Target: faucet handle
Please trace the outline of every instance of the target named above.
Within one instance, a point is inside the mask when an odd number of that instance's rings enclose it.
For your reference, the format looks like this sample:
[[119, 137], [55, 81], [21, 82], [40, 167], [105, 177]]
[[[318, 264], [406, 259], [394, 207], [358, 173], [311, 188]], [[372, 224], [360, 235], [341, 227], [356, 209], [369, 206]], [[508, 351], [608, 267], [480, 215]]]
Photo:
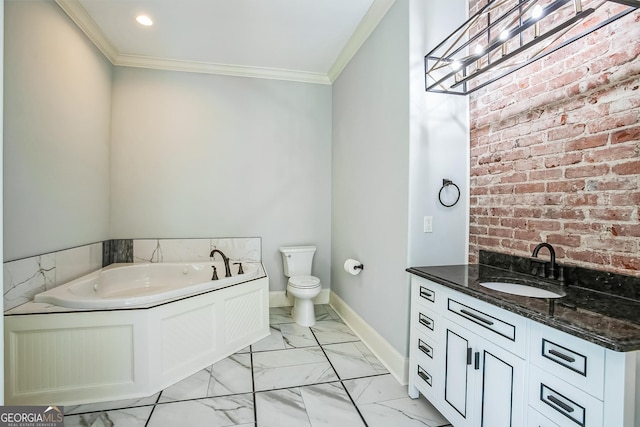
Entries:
[[210, 280], [218, 280], [217, 271], [216, 266], [212, 266], [213, 272], [212, 279]]
[[241, 262], [232, 263], [235, 265], [239, 265], [238, 272], [237, 274], [244, 274], [243, 267], [242, 269], [242, 264]]

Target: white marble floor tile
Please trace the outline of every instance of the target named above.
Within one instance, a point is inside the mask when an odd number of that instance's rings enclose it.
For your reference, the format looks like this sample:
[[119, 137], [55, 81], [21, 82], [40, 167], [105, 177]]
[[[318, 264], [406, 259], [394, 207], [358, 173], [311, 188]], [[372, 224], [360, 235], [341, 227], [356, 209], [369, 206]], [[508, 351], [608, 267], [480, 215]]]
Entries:
[[321, 384], [305, 387], [301, 387], [301, 392], [308, 416], [312, 427], [334, 427], [339, 426], [352, 427], [365, 426], [358, 412], [342, 386], [338, 381], [334, 383]]
[[257, 422], [260, 427], [311, 427], [299, 387], [278, 390], [256, 393], [256, 404]]
[[369, 427], [386, 427], [390, 426], [399, 427], [433, 427], [450, 426], [449, 422], [424, 398], [412, 399], [407, 396], [402, 398], [364, 404], [358, 406]]
[[348, 379], [387, 373], [386, 369], [380, 362], [361, 341], [327, 345], [323, 346], [327, 356], [337, 373], [341, 379]]
[[200, 371], [172, 385], [164, 390], [161, 395], [159, 402], [168, 402], [202, 398], [207, 397], [207, 394], [211, 376], [211, 367]]
[[315, 313], [316, 321], [335, 320], [341, 321], [340, 317], [327, 303], [322, 305], [315, 305]]
[[169, 426], [192, 427], [221, 427], [234, 426], [255, 423], [254, 415], [253, 398], [252, 394], [241, 394], [231, 396], [210, 398], [161, 404], [157, 404], [146, 427], [165, 427]]
[[361, 378], [343, 381], [343, 383], [356, 404], [359, 405], [407, 397], [407, 386], [403, 386], [390, 374], [385, 374], [371, 377]]
[[143, 406], [109, 411], [105, 412], [99, 412], [76, 415], [65, 415], [64, 422], [65, 427], [144, 427], [154, 406]]
[[269, 317], [270, 325], [275, 325], [285, 323], [294, 323], [294, 322], [291, 316], [291, 311], [292, 307], [288, 306], [289, 307], [271, 307], [269, 310]]
[[334, 320], [318, 321], [311, 328], [318, 341], [321, 345], [356, 341], [360, 340], [347, 325], [340, 321]]
[[253, 391], [253, 387], [251, 367], [251, 354], [234, 354], [214, 364], [211, 368], [211, 376], [208, 387], [207, 396], [212, 397], [232, 394], [249, 393]]
[[114, 401], [68, 406], [64, 407], [65, 416], [75, 414], [99, 412], [125, 408], [142, 406], [155, 404], [158, 400], [159, 392], [151, 396], [137, 399], [131, 399]]
[[294, 323], [271, 325], [271, 334], [257, 343], [252, 345], [253, 352], [264, 351], [279, 350], [291, 348], [295, 348], [317, 346], [318, 344], [310, 328], [301, 326]]
[[254, 353], [253, 358], [255, 391], [260, 391], [299, 386], [334, 381], [339, 379], [319, 346], [303, 348]]

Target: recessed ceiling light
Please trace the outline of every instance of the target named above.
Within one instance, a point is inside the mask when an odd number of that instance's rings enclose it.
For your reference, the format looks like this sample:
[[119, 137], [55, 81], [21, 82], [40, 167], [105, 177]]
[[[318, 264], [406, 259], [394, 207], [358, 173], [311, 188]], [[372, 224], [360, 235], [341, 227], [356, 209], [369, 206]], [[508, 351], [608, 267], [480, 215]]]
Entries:
[[144, 26], [149, 26], [153, 25], [153, 21], [152, 20], [149, 16], [145, 15], [140, 15], [136, 17], [136, 21], [140, 24]]

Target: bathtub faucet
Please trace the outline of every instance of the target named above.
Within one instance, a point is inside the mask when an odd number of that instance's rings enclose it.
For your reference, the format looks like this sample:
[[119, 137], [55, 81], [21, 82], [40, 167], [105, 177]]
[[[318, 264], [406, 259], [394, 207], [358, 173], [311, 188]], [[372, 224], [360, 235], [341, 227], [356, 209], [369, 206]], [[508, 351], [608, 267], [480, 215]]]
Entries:
[[219, 253], [222, 256], [225, 268], [225, 277], [231, 277], [232, 275], [230, 268], [230, 261], [228, 257], [221, 251], [217, 249], [213, 249], [210, 254], [210, 258], [214, 258], [215, 253]]

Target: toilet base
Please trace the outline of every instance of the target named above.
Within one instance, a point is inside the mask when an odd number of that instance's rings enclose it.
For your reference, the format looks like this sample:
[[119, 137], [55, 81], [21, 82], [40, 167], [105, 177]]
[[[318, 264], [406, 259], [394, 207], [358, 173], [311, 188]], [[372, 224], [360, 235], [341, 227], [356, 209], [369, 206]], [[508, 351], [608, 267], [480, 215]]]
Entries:
[[307, 299], [295, 298], [293, 307], [292, 312], [292, 317], [295, 323], [299, 324], [301, 326], [309, 327], [314, 325], [316, 321], [315, 316], [314, 304], [312, 299]]

